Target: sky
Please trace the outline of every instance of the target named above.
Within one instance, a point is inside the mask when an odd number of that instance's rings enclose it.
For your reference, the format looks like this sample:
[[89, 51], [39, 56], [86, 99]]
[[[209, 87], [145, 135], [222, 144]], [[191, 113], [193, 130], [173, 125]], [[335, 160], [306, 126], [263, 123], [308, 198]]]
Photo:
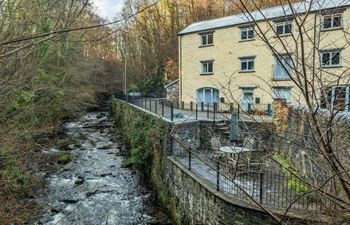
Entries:
[[124, 3], [124, 0], [92, 0], [93, 5], [98, 9], [96, 9], [98, 14], [98, 15], [110, 21], [114, 19], [112, 18], [115, 17], [117, 13], [121, 10]]

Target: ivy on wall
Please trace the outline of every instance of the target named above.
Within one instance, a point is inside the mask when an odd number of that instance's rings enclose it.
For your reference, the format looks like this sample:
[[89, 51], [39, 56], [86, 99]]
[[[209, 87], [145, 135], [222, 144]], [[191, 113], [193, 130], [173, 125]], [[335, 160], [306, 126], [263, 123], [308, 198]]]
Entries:
[[131, 156], [126, 163], [131, 164], [142, 173], [144, 180], [149, 181], [156, 193], [156, 195], [161, 204], [168, 210], [168, 214], [172, 217], [176, 224], [183, 224], [176, 212], [177, 200], [172, 196], [168, 186], [163, 181], [163, 174], [167, 149], [168, 138], [169, 138], [170, 125], [165, 122], [161, 119], [133, 108], [126, 103], [118, 100], [113, 100], [113, 108], [116, 125], [121, 131], [125, 143], [129, 144]]

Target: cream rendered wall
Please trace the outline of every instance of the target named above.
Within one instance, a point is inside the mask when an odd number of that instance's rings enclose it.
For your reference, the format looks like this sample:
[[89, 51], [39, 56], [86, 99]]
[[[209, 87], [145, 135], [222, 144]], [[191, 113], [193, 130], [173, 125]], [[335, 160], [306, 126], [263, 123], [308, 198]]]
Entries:
[[[225, 97], [225, 102], [241, 102], [242, 92], [241, 87], [255, 87], [254, 96], [260, 98], [262, 104], [273, 103], [271, 87], [276, 86], [292, 87], [293, 99], [294, 104], [300, 103], [304, 104], [305, 100], [296, 86], [293, 81], [273, 81], [274, 62], [275, 58], [268, 46], [257, 36], [256, 40], [240, 42], [240, 28], [237, 26], [219, 29], [214, 30], [214, 46], [200, 47], [200, 36], [198, 33], [186, 34], [179, 37], [181, 46], [180, 57], [181, 100], [187, 102], [196, 101], [196, 90], [205, 87], [211, 87], [219, 89], [220, 93], [220, 97]], [[349, 46], [342, 30], [335, 30], [324, 32], [319, 32], [321, 15], [315, 14], [309, 16], [308, 20], [305, 27], [313, 28], [316, 21], [317, 27], [316, 34], [316, 39], [319, 44], [319, 49], [326, 49], [341, 48]], [[277, 39], [266, 21], [258, 23], [263, 32], [268, 32], [269, 42], [281, 53], [292, 53], [293, 57], [299, 56], [301, 49], [300, 42], [296, 45], [291, 36], [281, 37], [282, 42], [289, 46], [287, 51], [283, 48], [278, 38]], [[323, 85], [335, 84], [336, 76], [331, 74], [341, 74], [348, 69], [350, 57], [350, 48], [343, 49], [343, 67], [339, 68], [325, 69], [318, 69], [316, 74], [320, 81], [315, 82], [314, 87], [318, 88]], [[256, 56], [255, 63], [255, 72], [251, 73], [239, 73], [240, 63], [239, 57], [245, 57], [248, 56]], [[214, 75], [200, 75], [201, 71], [201, 60], [214, 60]], [[304, 36], [306, 48], [305, 50], [310, 56], [306, 58], [307, 63], [311, 66], [312, 62], [313, 43]], [[344, 29], [349, 31], [350, 11], [348, 8], [343, 14]], [[311, 29], [306, 32], [312, 41], [314, 38], [314, 29]], [[296, 31], [297, 27], [295, 22], [293, 22], [294, 35], [298, 35]], [[348, 83], [348, 79], [343, 79], [341, 83]], [[316, 68], [319, 67], [318, 55]], [[299, 41], [301, 37], [295, 36]], [[300, 62], [295, 57], [294, 61]]]

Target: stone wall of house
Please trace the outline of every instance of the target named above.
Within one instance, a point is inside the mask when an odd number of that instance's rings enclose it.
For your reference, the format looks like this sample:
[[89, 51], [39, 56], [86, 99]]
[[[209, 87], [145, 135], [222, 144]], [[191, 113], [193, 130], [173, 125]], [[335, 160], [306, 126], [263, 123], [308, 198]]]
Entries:
[[179, 102], [179, 82], [175, 82], [175, 83], [166, 88], [166, 98], [171, 101], [175, 102]]

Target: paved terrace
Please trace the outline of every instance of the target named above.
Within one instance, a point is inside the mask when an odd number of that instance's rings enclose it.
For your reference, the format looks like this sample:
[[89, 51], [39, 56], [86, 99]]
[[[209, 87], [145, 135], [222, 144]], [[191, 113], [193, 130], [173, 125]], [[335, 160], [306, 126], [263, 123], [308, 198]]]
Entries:
[[281, 211], [283, 211], [290, 207], [289, 212], [296, 212], [303, 211], [307, 212], [321, 210], [321, 205], [308, 200], [309, 196], [305, 196], [301, 197], [303, 193], [298, 193], [294, 190], [291, 190], [288, 185], [291, 180], [295, 180], [295, 178], [289, 177], [283, 174], [274, 173], [266, 171], [262, 173], [257, 171], [231, 172], [226, 169], [224, 164], [219, 163], [219, 174], [218, 172], [216, 163], [206, 155], [202, 155], [198, 157], [191, 156], [191, 167], [189, 167], [189, 156], [178, 156], [174, 157], [192, 172], [200, 178], [206, 181], [215, 188], [225, 193], [246, 201], [251, 202], [248, 197], [247, 194], [261, 204], [269, 208]]

